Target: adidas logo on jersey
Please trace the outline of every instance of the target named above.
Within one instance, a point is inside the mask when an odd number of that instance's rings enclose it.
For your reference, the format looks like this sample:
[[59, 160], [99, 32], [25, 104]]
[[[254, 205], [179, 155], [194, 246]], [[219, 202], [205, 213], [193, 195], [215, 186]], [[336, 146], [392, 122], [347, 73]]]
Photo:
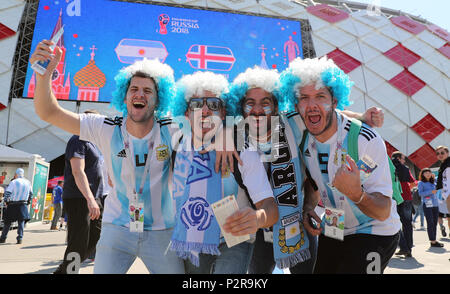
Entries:
[[304, 154], [305, 154], [305, 156], [311, 157], [311, 155], [309, 151], [309, 149], [307, 149]]
[[125, 149], [121, 150], [117, 155], [117, 157], [122, 157], [123, 158], [127, 157]]

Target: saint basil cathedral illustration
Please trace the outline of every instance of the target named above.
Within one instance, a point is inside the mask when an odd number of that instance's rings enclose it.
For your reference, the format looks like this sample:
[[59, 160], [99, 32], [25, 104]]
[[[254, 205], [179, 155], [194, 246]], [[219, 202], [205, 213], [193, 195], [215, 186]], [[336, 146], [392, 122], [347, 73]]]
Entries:
[[94, 46], [90, 48], [92, 50], [91, 54], [91, 58], [87, 65], [75, 74], [74, 79], [74, 84], [79, 88], [77, 96], [77, 100], [82, 101], [98, 101], [99, 95], [99, 88], [104, 87], [106, 81], [106, 77], [104, 73], [96, 66], [94, 58], [95, 54], [94, 51], [98, 49]]

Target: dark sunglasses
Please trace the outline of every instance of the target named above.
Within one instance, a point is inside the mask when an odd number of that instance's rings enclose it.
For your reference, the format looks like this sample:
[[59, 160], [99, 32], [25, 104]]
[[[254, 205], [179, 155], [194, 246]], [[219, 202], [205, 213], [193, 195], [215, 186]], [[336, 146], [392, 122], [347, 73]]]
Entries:
[[216, 97], [201, 97], [197, 98], [191, 98], [188, 105], [189, 109], [193, 111], [196, 109], [198, 109], [202, 108], [206, 100], [206, 104], [208, 108], [212, 111], [218, 111], [223, 105], [223, 103], [221, 99]]
[[445, 152], [443, 151], [441, 152], [436, 152], [436, 155], [445, 155]]

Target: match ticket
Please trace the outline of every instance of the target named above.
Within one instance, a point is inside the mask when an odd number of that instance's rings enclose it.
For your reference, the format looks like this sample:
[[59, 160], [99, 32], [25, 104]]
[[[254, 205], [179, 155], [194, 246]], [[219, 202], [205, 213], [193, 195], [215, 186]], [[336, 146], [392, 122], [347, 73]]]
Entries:
[[226, 218], [233, 214], [235, 212], [239, 210], [237, 202], [234, 195], [230, 195], [216, 202], [211, 205], [217, 221], [220, 227], [224, 237], [227, 245], [229, 248], [233, 246], [241, 243], [246, 241], [250, 239], [250, 235], [249, 234], [242, 236], [235, 236], [231, 234], [224, 231], [222, 227], [226, 220]]

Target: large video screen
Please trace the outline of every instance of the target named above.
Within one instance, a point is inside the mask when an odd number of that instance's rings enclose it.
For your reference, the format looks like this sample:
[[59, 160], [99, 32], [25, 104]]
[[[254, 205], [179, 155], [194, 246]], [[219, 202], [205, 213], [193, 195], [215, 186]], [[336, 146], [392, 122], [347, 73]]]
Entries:
[[[58, 45], [63, 48], [63, 58], [52, 76], [53, 91], [58, 99], [88, 101], [109, 102], [114, 88], [114, 77], [121, 68], [125, 67], [142, 58], [152, 59], [156, 58], [174, 68], [176, 80], [183, 75], [199, 71], [210, 71], [224, 75], [231, 81], [241, 72], [254, 65], [281, 70], [286, 68], [291, 60], [302, 55], [301, 32], [301, 21], [259, 16], [221, 12], [216, 11], [107, 0], [40, 0], [31, 48], [33, 53], [40, 40], [49, 39], [64, 25], [64, 33]], [[33, 70], [28, 66], [23, 97], [34, 97], [35, 79]]]

